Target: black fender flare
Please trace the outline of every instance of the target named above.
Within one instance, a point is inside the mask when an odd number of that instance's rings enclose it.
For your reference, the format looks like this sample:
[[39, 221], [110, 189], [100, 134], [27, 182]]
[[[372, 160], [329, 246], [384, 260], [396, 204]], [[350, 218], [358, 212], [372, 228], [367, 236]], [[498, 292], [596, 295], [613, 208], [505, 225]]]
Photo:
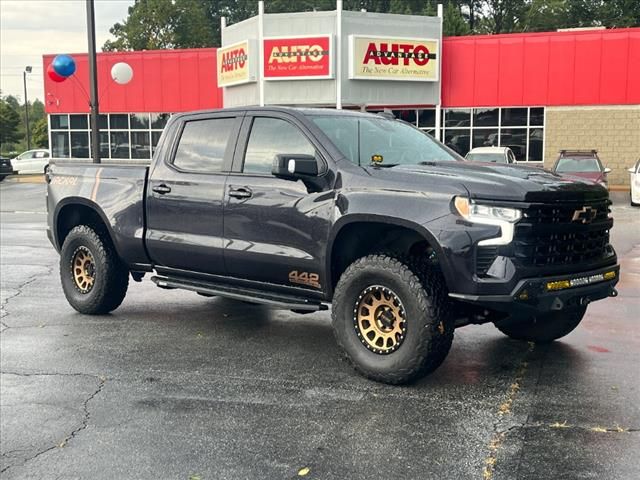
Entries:
[[[412, 221], [401, 218], [367, 213], [360, 214], [350, 214], [342, 217], [336, 221], [329, 235], [327, 253], [325, 260], [326, 279], [333, 279], [333, 267], [332, 263], [333, 249], [335, 242], [343, 228], [354, 223], [380, 223], [407, 228], [414, 231], [425, 239], [428, 243], [435, 251], [448, 287], [451, 288], [450, 268], [444, 250], [431, 231], [423, 225]], [[333, 287], [332, 282], [326, 281], [327, 291], [326, 293], [329, 298], [333, 296]]]
[[117, 248], [115, 237], [111, 224], [103, 211], [98, 204], [84, 197], [72, 196], [74, 197], [67, 197], [59, 201], [56, 207], [53, 217], [53, 224], [55, 227], [52, 232], [56, 249], [60, 252], [62, 246], [58, 237], [60, 214], [64, 208], [68, 206], [79, 205], [86, 207], [94, 211], [102, 221], [106, 228], [110, 238], [113, 243]]

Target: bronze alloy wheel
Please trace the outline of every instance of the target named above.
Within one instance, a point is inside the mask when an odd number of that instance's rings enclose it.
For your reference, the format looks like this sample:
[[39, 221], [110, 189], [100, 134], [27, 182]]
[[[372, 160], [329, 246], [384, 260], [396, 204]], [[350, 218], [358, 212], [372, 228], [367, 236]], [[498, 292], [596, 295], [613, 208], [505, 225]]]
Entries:
[[404, 340], [406, 332], [406, 313], [400, 299], [391, 289], [377, 285], [368, 287], [362, 291], [355, 303], [353, 323], [358, 337], [364, 346], [373, 352], [379, 354], [389, 354], [398, 349]]
[[74, 282], [77, 289], [84, 294], [89, 293], [93, 287], [95, 279], [95, 263], [94, 258], [88, 248], [82, 246], [77, 248], [72, 258], [71, 266]]

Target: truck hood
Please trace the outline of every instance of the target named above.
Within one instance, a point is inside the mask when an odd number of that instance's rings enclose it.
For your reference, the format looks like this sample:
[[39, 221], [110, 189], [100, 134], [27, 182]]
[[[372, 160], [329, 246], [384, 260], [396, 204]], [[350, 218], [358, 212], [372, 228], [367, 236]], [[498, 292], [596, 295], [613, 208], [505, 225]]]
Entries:
[[396, 177], [405, 184], [405, 188], [420, 190], [435, 182], [439, 184], [454, 183], [461, 185], [467, 190], [471, 198], [494, 200], [535, 202], [593, 201], [607, 198], [608, 194], [606, 189], [585, 179], [562, 177], [544, 169], [529, 166], [457, 161], [453, 162], [437, 162], [425, 165], [400, 165], [389, 168], [366, 167], [371, 176]]

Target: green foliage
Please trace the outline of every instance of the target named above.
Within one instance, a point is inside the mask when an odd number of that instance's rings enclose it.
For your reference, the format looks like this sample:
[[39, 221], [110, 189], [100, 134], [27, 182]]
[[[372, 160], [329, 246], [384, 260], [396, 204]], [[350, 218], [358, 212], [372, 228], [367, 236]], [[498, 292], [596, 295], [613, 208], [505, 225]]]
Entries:
[[468, 35], [470, 32], [469, 22], [463, 17], [460, 7], [453, 2], [447, 2], [443, 12], [444, 16], [443, 21], [443, 36], [455, 36]]
[[202, 0], [137, 0], [128, 10], [128, 18], [121, 23], [117, 23], [109, 30], [117, 39], [104, 43], [103, 51], [142, 50], [207, 47], [214, 44], [215, 38], [215, 32]]
[[599, 11], [599, 17], [602, 23], [607, 26], [619, 28], [626, 27], [632, 27], [640, 25], [640, 1], [636, 0], [605, 0]]
[[531, 6], [532, 0], [522, 1], [524, 0], [488, 0], [483, 2], [485, 14], [481, 19], [478, 26], [480, 33], [499, 33], [516, 32], [526, 30], [524, 20], [528, 11]]
[[33, 127], [31, 129], [31, 140], [32, 148], [48, 148], [48, 124], [46, 118], [40, 118], [33, 123]]
[[0, 99], [0, 147], [3, 151], [8, 149], [9, 146], [19, 141], [22, 137], [19, 128], [21, 122], [19, 114], [9, 101], [4, 98]]
[[[24, 104], [20, 104], [19, 100], [13, 96], [9, 95], [0, 99], [2, 107], [0, 134], [0, 141], [2, 151], [6, 156], [7, 152], [22, 151], [27, 150], [26, 133], [26, 125]], [[39, 99], [28, 103], [30, 131], [32, 143], [32, 147], [43, 145], [48, 144], [47, 121], [44, 109], [44, 105]], [[40, 128], [44, 128], [44, 138], [40, 137], [37, 143], [34, 138], [36, 125], [40, 125]]]

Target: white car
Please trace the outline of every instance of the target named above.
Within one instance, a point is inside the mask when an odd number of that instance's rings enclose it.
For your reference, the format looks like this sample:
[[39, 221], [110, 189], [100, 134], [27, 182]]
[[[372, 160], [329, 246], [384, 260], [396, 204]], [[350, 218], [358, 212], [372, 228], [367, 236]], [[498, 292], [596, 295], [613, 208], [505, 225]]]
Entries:
[[49, 162], [50, 154], [48, 150], [42, 149], [38, 149], [36, 150], [30, 150], [23, 153], [12, 159], [11, 160], [13, 171], [19, 174], [43, 174], [46, 166]]
[[514, 153], [509, 147], [477, 147], [472, 149], [466, 154], [465, 159], [471, 161], [496, 163], [515, 164], [516, 160]]
[[634, 166], [628, 169], [628, 171], [630, 174], [630, 201], [632, 206], [640, 206], [640, 159], [638, 159]]

